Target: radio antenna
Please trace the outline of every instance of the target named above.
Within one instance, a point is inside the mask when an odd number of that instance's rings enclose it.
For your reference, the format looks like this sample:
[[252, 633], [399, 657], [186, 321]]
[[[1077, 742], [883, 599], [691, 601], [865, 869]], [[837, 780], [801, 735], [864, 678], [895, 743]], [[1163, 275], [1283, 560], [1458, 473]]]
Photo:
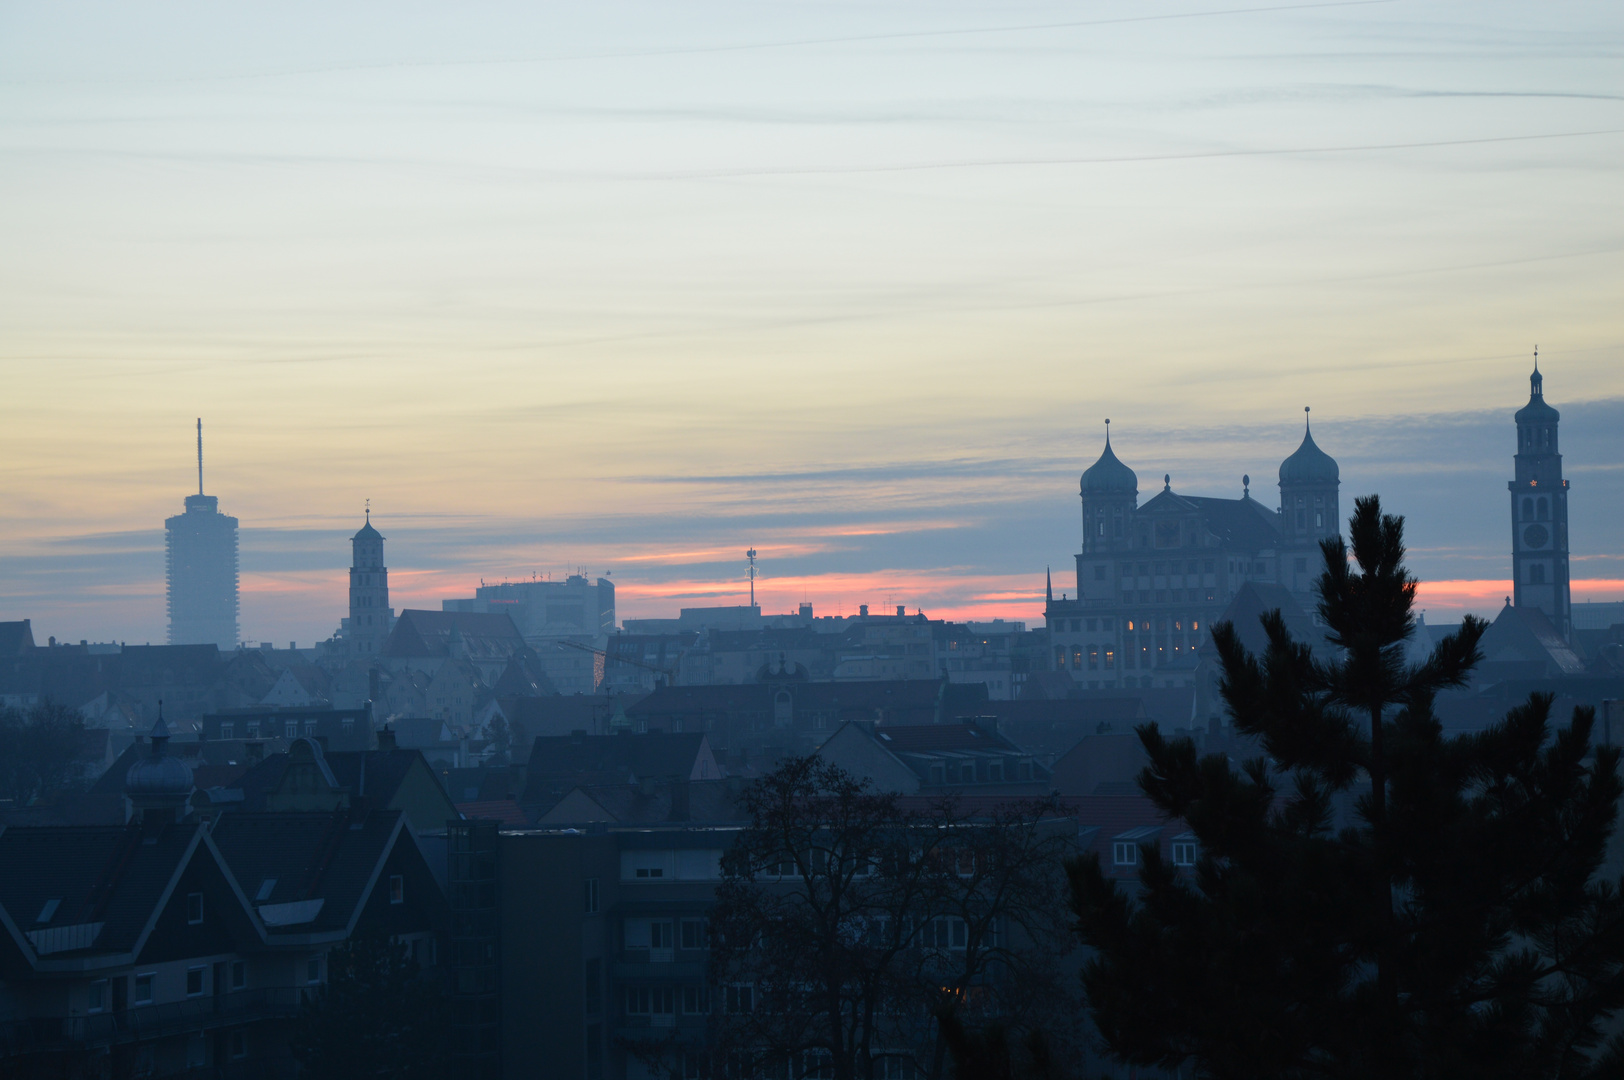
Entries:
[[203, 486], [203, 458], [202, 443], [201, 418], [197, 418], [197, 447], [198, 469], [199, 496], [203, 495], [204, 491]]

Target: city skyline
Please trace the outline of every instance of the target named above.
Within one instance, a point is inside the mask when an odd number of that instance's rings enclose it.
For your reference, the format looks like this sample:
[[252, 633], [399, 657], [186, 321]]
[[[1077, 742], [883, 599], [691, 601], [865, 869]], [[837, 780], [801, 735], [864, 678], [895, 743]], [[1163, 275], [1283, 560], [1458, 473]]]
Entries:
[[162, 522], [188, 488], [190, 424], [210, 423], [211, 490], [241, 523], [241, 634], [281, 643], [327, 637], [344, 614], [348, 544], [369, 497], [391, 548], [392, 605], [431, 608], [487, 579], [581, 566], [613, 574], [623, 617], [745, 597], [744, 550], [760, 551], [765, 610], [903, 603], [931, 614], [1038, 619], [1045, 566], [1064, 566], [1078, 546], [1076, 476], [1096, 458], [1108, 415], [1118, 453], [1146, 479], [1171, 472], [1174, 491], [1234, 497], [1247, 473], [1262, 502], [1310, 404], [1318, 440], [1343, 466], [1345, 500], [1372, 491], [1410, 518], [1413, 560], [1429, 611], [1492, 613], [1510, 590], [1510, 526], [1503, 498], [1535, 343], [1562, 421], [1572, 503], [1573, 601], [1624, 599], [1624, 363], [1624, 237], [1613, 191], [1624, 139], [1611, 45], [1624, 39], [1617, 6], [1333, 4], [750, 7], [705, 2], [679, 15], [653, 4], [575, 11], [496, 5], [445, 19], [340, 5], [261, 15], [179, 8], [143, 16], [108, 5], [88, 20], [25, 5], [0, 12], [0, 373], [9, 391], [0, 407], [0, 608], [59, 638], [163, 641]]

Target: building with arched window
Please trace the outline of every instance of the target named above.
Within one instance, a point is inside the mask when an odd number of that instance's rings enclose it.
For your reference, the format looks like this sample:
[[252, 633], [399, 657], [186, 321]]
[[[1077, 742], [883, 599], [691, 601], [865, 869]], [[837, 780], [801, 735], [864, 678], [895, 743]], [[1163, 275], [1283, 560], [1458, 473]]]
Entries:
[[1514, 478], [1507, 483], [1511, 498], [1513, 595], [1514, 607], [1541, 610], [1562, 640], [1571, 641], [1567, 497], [1570, 484], [1562, 476], [1562, 462], [1558, 440], [1559, 412], [1543, 399], [1543, 378], [1536, 365], [1530, 379], [1530, 402], [1515, 414], [1518, 442], [1514, 462]]

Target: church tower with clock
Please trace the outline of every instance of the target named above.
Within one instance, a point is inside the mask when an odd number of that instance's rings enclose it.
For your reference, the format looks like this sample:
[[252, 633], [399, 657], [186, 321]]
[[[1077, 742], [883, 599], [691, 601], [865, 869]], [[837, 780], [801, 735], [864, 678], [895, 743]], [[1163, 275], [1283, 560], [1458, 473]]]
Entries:
[[1566, 641], [1571, 637], [1567, 498], [1569, 482], [1563, 479], [1558, 442], [1559, 412], [1545, 401], [1537, 362], [1531, 377], [1530, 402], [1515, 414], [1518, 442], [1514, 463], [1514, 479], [1509, 482], [1513, 530], [1513, 602], [1517, 608], [1535, 608], [1544, 613], [1557, 633]]

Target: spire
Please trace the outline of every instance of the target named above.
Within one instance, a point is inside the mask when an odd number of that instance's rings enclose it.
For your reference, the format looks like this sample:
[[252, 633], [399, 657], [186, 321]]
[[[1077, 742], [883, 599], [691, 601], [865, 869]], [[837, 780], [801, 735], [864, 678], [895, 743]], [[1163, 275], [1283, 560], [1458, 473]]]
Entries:
[[1243, 499], [1249, 498], [1249, 487], [1250, 479], [1249, 474], [1243, 474]]
[[149, 735], [152, 746], [151, 752], [154, 757], [161, 756], [171, 735], [163, 716], [163, 706], [162, 699], [158, 700], [158, 718]]
[[1053, 603], [1052, 586], [1052, 569], [1046, 566], [1046, 601], [1051, 604]]
[[1310, 407], [1305, 405], [1304, 407], [1305, 419], [1305, 437], [1311, 437], [1311, 430], [1309, 420]]
[[1106, 418], [1104, 422], [1105, 424], [1105, 438], [1106, 446], [1109, 447], [1110, 443], [1109, 427], [1111, 422], [1109, 418]]
[[203, 480], [203, 462], [202, 445], [201, 418], [197, 418], [197, 446], [199, 495], [204, 495]]
[[1170, 474], [1164, 474], [1164, 492], [1170, 492]]
[[1531, 400], [1542, 400], [1543, 395], [1542, 390], [1543, 377], [1538, 367], [1538, 349], [1536, 344], [1534, 351], [1534, 369], [1530, 377], [1531, 391]]

